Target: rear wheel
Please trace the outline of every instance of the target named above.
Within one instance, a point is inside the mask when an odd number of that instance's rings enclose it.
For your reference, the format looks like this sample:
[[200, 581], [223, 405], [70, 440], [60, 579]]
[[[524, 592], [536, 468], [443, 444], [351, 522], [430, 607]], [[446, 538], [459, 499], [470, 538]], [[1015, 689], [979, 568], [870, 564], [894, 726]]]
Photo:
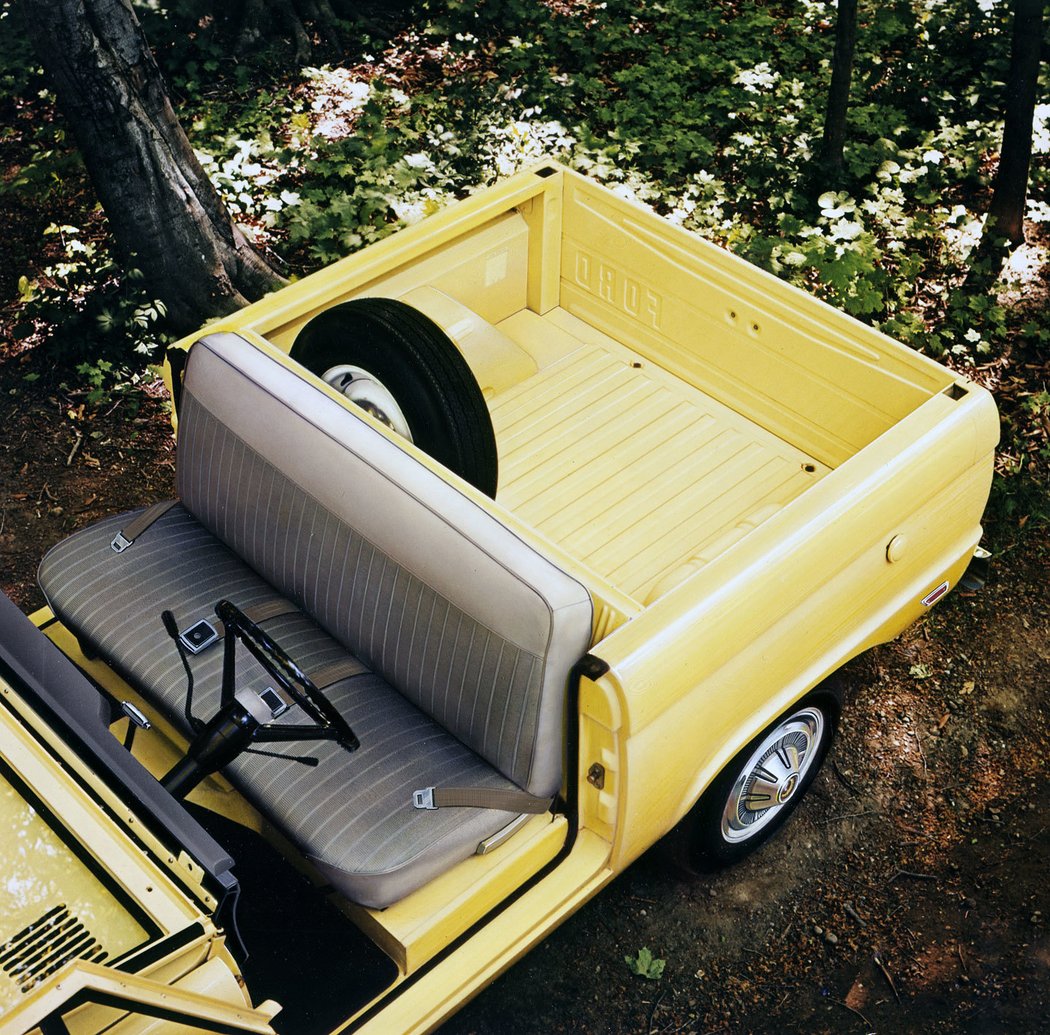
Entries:
[[839, 684], [828, 681], [781, 716], [756, 737], [726, 766], [686, 817], [668, 836], [668, 848], [675, 865], [689, 873], [716, 871], [741, 860], [765, 842], [787, 821], [817, 774], [833, 738], [839, 711]]
[[458, 348], [434, 322], [413, 307], [392, 298], [355, 299], [324, 311], [305, 325], [292, 346], [291, 356], [367, 412], [488, 495], [495, 496], [498, 478], [496, 442], [487, 406], [478, 383]]

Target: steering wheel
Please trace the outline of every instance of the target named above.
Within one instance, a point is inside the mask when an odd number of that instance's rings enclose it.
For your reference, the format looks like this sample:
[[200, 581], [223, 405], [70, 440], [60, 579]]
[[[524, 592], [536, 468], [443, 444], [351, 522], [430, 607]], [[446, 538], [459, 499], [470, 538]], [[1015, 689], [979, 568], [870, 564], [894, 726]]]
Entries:
[[[359, 748], [359, 740], [345, 719], [289, 655], [277, 642], [229, 600], [223, 599], [216, 604], [216, 615], [223, 624], [228, 636], [234, 636], [241, 641], [253, 656], [318, 726], [316, 732], [323, 730], [322, 736], [331, 736], [349, 751]], [[224, 663], [223, 683], [225, 692], [227, 677]], [[281, 730], [289, 731], [295, 727], [280, 726]]]

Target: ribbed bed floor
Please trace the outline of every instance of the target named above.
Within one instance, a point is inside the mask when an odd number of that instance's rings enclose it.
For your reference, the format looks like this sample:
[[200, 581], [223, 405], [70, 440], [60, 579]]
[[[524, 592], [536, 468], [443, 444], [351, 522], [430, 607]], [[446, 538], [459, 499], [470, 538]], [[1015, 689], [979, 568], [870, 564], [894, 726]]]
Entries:
[[500, 455], [500, 501], [624, 593], [644, 604], [662, 591], [664, 580], [686, 563], [695, 569], [779, 510], [826, 473], [828, 468], [696, 389], [687, 386], [560, 309], [542, 317], [523, 311], [501, 324], [501, 329], [542, 359], [539, 372], [490, 401]]

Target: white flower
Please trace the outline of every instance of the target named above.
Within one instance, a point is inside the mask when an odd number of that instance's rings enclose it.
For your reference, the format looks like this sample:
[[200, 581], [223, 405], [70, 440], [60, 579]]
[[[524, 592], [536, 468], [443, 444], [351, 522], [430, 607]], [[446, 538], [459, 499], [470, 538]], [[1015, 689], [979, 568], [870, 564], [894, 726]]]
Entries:
[[610, 187], [612, 193], [625, 200], [632, 201], [638, 201], [639, 199], [633, 188], [627, 184], [619, 183]]
[[840, 219], [829, 228], [829, 236], [831, 240], [853, 240], [863, 233], [863, 226], [857, 222], [845, 219]]
[[818, 202], [822, 216], [828, 219], [837, 219], [849, 213], [856, 211], [856, 203], [847, 195], [828, 191], [818, 197]]
[[743, 86], [747, 92], [758, 94], [765, 90], [772, 89], [780, 78], [779, 74], [772, 71], [768, 62], [762, 62], [751, 68], [739, 70], [732, 82]]
[[423, 201], [419, 200], [409, 201], [399, 199], [391, 201], [391, 206], [398, 218], [407, 225], [412, 225], [421, 221], [426, 214]]
[[1050, 204], [1040, 201], [1029, 199], [1027, 203], [1026, 213], [1028, 218], [1035, 222], [1050, 223]]
[[1045, 154], [1050, 152], [1050, 104], [1040, 104], [1035, 107], [1033, 122], [1033, 154]]

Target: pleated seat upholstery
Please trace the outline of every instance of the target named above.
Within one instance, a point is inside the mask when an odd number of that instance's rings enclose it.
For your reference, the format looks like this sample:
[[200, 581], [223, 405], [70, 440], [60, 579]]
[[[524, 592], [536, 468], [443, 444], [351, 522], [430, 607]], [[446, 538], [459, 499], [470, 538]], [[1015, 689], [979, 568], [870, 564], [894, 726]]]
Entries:
[[[268, 346], [230, 334], [214, 334], [194, 344], [187, 361], [180, 414], [177, 477], [180, 501], [119, 555], [109, 545], [130, 515], [117, 515], [78, 532], [51, 550], [40, 565], [39, 582], [57, 616], [185, 733], [185, 674], [158, 615], [167, 607], [185, 628], [212, 611], [222, 596], [245, 608], [281, 595], [301, 610], [266, 620], [264, 627], [305, 670], [314, 671], [351, 653], [363, 670], [324, 691], [352, 725], [362, 744], [353, 755], [331, 744], [266, 745], [268, 751], [318, 758], [316, 769], [289, 759], [244, 754], [226, 769], [230, 778], [348, 897], [367, 906], [387, 906], [474, 852], [479, 841], [503, 828], [514, 815], [480, 807], [418, 811], [411, 804], [412, 790], [432, 784], [521, 790], [549, 798], [560, 789], [565, 690], [571, 666], [589, 647], [592, 602], [585, 589], [470, 498], [338, 401], [320, 392], [313, 376], [284, 362]], [[215, 712], [221, 679], [222, 649], [214, 646], [191, 660], [196, 680], [194, 714], [206, 718]], [[258, 688], [272, 681], [240, 650], [237, 683]], [[308, 721], [295, 708], [279, 721]]]

